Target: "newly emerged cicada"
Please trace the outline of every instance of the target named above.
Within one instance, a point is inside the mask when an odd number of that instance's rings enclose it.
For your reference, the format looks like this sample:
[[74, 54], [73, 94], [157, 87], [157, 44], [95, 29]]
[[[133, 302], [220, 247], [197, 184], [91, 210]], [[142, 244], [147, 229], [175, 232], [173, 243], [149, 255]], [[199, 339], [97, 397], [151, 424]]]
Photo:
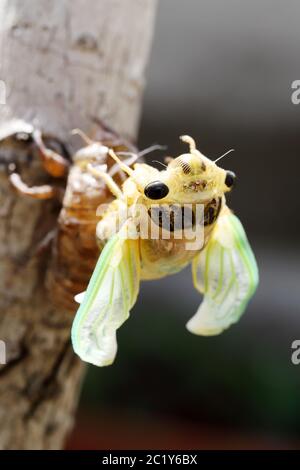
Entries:
[[99, 245], [104, 246], [86, 291], [76, 297], [81, 304], [72, 326], [72, 339], [74, 350], [83, 360], [99, 366], [109, 365], [113, 362], [117, 351], [116, 331], [128, 317], [138, 296], [140, 280], [161, 278], [179, 271], [191, 262], [195, 288], [204, 296], [199, 309], [187, 324], [188, 331], [201, 335], [215, 335], [220, 333], [238, 320], [244, 311], [258, 284], [258, 271], [255, 259], [240, 221], [226, 206], [225, 193], [231, 190], [234, 183], [234, 174], [223, 169], [197, 150], [194, 140], [188, 136], [182, 136], [182, 140], [190, 145], [189, 152], [170, 160], [166, 169], [161, 171], [143, 163], [136, 163], [133, 169], [120, 160], [113, 150], [108, 151], [111, 157], [128, 176], [121, 189], [106, 172], [90, 166], [91, 175], [105, 182], [114, 197], [111, 203], [100, 212], [96, 233]]

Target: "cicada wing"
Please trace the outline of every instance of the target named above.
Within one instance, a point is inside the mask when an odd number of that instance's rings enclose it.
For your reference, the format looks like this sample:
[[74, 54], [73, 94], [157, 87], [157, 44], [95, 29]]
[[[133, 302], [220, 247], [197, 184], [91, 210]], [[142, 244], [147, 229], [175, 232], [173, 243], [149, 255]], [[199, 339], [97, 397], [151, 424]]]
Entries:
[[125, 230], [129, 227], [123, 226], [119, 233], [113, 236], [105, 246], [100, 256], [88, 286], [74, 320], [71, 334], [74, 351], [83, 360], [98, 366], [110, 365], [114, 360], [117, 350], [116, 331], [129, 316], [129, 312], [136, 300], [139, 289], [140, 273], [139, 243], [137, 239], [127, 239]]
[[84, 291], [74, 296], [74, 300], [78, 303], [81, 304], [83, 302], [86, 291]]
[[197, 290], [204, 294], [203, 300], [197, 312], [187, 323], [187, 327], [190, 332], [201, 335], [217, 335], [234, 323], [239, 320], [257, 287], [259, 278], [257, 264], [242, 225], [238, 218], [225, 208], [218, 221], [211, 238], [204, 250], [194, 259], [192, 267], [194, 284]]

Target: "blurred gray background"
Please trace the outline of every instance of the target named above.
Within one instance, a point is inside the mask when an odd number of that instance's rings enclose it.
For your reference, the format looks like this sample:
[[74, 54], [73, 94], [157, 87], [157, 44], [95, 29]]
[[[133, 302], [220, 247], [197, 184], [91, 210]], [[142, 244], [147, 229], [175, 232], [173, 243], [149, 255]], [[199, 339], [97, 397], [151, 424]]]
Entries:
[[[195, 138], [202, 153], [214, 159], [232, 147], [235, 151], [222, 161], [222, 167], [235, 171], [239, 182], [227, 201], [243, 222], [259, 264], [261, 280], [258, 291], [241, 321], [219, 337], [207, 338], [192, 336], [185, 328], [185, 323], [194, 313], [202, 298], [193, 288], [190, 269], [163, 280], [143, 283], [138, 301], [129, 320], [119, 331], [119, 352], [116, 363], [111, 367], [102, 369], [90, 368], [82, 399], [82, 408], [98, 414], [99, 447], [175, 447], [179, 448], [300, 447], [300, 366], [291, 364], [291, 342], [300, 338], [300, 261], [299, 234], [300, 107], [291, 103], [291, 82], [300, 78], [300, 2], [290, 0], [254, 0], [250, 2], [234, 0], [161, 0], [158, 11], [155, 37], [148, 72], [139, 143], [141, 149], [157, 142], [168, 145], [167, 153], [176, 156], [186, 148], [178, 140], [179, 135], [188, 133]], [[164, 157], [158, 152], [148, 157], [148, 162]], [[107, 429], [106, 439], [100, 429]]]

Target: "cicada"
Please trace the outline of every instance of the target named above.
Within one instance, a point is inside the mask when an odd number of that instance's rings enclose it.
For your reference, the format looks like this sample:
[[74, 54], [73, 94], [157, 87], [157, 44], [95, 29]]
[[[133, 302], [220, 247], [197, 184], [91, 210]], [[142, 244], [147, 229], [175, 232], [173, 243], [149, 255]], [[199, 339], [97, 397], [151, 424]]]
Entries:
[[[106, 183], [114, 198], [101, 213], [96, 232], [99, 245], [104, 246], [85, 292], [76, 297], [81, 304], [72, 326], [72, 341], [74, 350], [83, 360], [98, 366], [105, 366], [113, 363], [117, 350], [116, 330], [129, 318], [130, 311], [137, 299], [141, 280], [158, 279], [177, 272], [191, 263], [194, 287], [204, 296], [197, 311], [187, 324], [188, 331], [198, 335], [217, 335], [239, 320], [258, 285], [258, 270], [256, 261], [241, 223], [226, 205], [225, 194], [233, 188], [235, 177], [234, 173], [223, 169], [214, 161], [204, 156], [196, 147], [195, 141], [190, 136], [181, 136], [182, 141], [189, 145], [189, 152], [169, 160], [165, 169], [159, 170], [144, 163], [137, 163], [131, 168], [118, 157], [112, 149], [108, 153], [128, 176], [120, 189], [106, 172], [90, 166], [91, 173]], [[195, 243], [197, 225], [202, 227], [201, 243]], [[149, 227], [157, 227], [155, 238], [149, 235]], [[196, 214], [198, 206], [202, 207], [201, 217]]]

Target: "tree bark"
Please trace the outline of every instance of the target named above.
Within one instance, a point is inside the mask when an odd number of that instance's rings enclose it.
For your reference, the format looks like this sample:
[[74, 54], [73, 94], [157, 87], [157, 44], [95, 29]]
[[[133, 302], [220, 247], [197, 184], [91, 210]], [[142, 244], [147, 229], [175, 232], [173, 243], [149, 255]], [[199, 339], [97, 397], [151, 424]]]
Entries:
[[[6, 85], [6, 104], [0, 106], [0, 140], [13, 119], [21, 119], [32, 124], [57, 141], [57, 145], [72, 150], [74, 145], [69, 131], [76, 126], [89, 133], [93, 130], [93, 118], [100, 118], [126, 137], [134, 138], [137, 130], [144, 80], [144, 72], [152, 37], [156, 0], [104, 0], [100, 1], [74, 0], [31, 0], [30, 4], [21, 0], [0, 0], [0, 78]], [[14, 161], [26, 182], [48, 181], [39, 161], [26, 144], [7, 137], [0, 142], [0, 339], [6, 343], [7, 363], [0, 367], [0, 449], [57, 449], [62, 447], [67, 433], [71, 429], [84, 369], [70, 347], [70, 330], [72, 315], [53, 306], [51, 296], [44, 284], [50, 262], [50, 250], [39, 250], [42, 240], [56, 227], [59, 205], [52, 201], [38, 201], [19, 196], [12, 190], [7, 177], [7, 167]]]

